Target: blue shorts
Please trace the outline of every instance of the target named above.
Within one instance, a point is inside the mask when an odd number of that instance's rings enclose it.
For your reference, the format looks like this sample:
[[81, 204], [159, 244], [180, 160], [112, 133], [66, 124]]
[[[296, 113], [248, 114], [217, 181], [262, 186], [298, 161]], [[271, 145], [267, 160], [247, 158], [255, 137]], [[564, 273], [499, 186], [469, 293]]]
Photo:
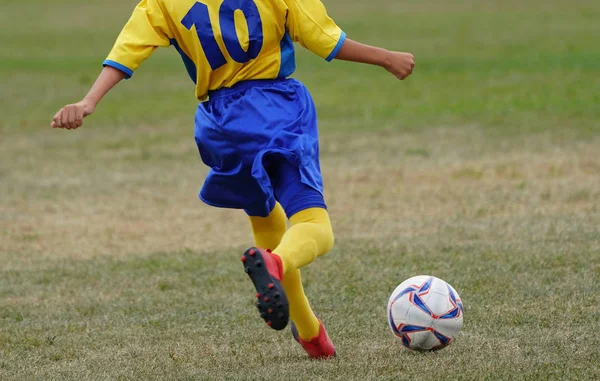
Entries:
[[269, 215], [278, 200], [289, 217], [307, 208], [317, 207], [326, 208], [323, 196], [323, 185], [320, 167], [316, 111], [311, 97], [304, 85], [293, 79], [247, 81], [209, 93], [210, 100], [200, 104], [196, 113], [195, 130], [195, 139], [203, 162], [211, 168], [200, 192], [200, 198], [207, 204], [218, 207], [244, 209], [248, 215], [265, 217]]

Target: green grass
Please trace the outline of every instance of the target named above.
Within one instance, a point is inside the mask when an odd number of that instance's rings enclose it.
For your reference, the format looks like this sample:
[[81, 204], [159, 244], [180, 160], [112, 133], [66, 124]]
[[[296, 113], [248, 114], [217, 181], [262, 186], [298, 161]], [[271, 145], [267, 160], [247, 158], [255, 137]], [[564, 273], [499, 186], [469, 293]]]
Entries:
[[[53, 1], [51, 6], [36, 0], [4, 0], [0, 6], [0, 78], [0, 264], [0, 380], [327, 379], [593, 380], [600, 378], [600, 157], [600, 88], [599, 5], [594, 1], [440, 1], [325, 1], [331, 14], [352, 38], [416, 53], [417, 67], [413, 78], [399, 83], [379, 69], [337, 62], [328, 64], [306, 52], [299, 52], [297, 77], [310, 86], [321, 117], [322, 159], [327, 199], [337, 238], [336, 248], [303, 271], [307, 294], [337, 346], [339, 357], [322, 363], [309, 360], [287, 331], [278, 334], [267, 329], [254, 311], [252, 289], [237, 259], [252, 240], [244, 213], [207, 207], [195, 197], [206, 171], [199, 161], [193, 139], [194, 90], [176, 53], [165, 49], [144, 64], [135, 77], [112, 92], [80, 131], [70, 132], [49, 129], [52, 114], [65, 103], [75, 101], [86, 92], [135, 1]], [[449, 281], [465, 301], [465, 326], [458, 340], [449, 348], [431, 355], [404, 350], [387, 328], [385, 308], [389, 294], [404, 278], [427, 273]]]

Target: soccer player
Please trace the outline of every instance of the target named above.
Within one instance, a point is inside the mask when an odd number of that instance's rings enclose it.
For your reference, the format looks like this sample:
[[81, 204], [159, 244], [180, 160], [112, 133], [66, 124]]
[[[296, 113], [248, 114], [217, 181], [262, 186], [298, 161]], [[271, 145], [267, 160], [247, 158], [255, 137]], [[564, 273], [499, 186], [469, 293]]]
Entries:
[[134, 10], [104, 64], [104, 68], [89, 92], [80, 102], [66, 106], [57, 112], [52, 123], [53, 128], [76, 129], [83, 125], [83, 119], [92, 114], [103, 96], [124, 78], [130, 78], [143, 61], [159, 47], [173, 46], [179, 53], [195, 86], [195, 95], [200, 102], [195, 118], [195, 140], [203, 162], [211, 168], [199, 195], [205, 203], [218, 207], [243, 209], [249, 217], [256, 247], [249, 248], [242, 256], [243, 264], [257, 291], [257, 306], [262, 317], [272, 329], [283, 330], [291, 318], [294, 337], [312, 358], [327, 358], [335, 355], [335, 349], [321, 321], [315, 316], [304, 293], [299, 270], [330, 250], [335, 242], [323, 194], [323, 186], [319, 160], [319, 149], [315, 106], [307, 89], [299, 81], [289, 78], [295, 70], [294, 41], [328, 61], [338, 59], [382, 66], [402, 81], [413, 72], [414, 55], [360, 44], [348, 38], [329, 16], [321, 0], [142, 0]]

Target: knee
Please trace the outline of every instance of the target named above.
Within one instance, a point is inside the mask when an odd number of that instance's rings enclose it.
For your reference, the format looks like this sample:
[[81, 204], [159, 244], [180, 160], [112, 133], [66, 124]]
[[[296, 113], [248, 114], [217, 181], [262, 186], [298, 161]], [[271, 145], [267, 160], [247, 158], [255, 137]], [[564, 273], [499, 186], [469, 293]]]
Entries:
[[299, 213], [291, 218], [292, 222], [308, 223], [313, 227], [314, 237], [317, 247], [317, 256], [322, 256], [331, 250], [335, 241], [332, 225], [327, 210], [320, 208], [312, 208]]

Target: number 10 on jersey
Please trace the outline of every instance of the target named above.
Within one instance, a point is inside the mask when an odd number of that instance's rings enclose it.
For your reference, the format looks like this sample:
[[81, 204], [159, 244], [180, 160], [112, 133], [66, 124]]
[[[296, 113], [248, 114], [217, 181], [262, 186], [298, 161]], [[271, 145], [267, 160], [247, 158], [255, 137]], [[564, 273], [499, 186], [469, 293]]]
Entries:
[[[219, 9], [219, 23], [224, 43], [228, 53], [234, 61], [244, 64], [257, 57], [262, 49], [263, 43], [262, 21], [257, 7], [253, 0], [224, 0]], [[227, 61], [216, 40], [214, 30], [210, 18], [208, 5], [197, 1], [182, 20], [182, 24], [189, 30], [195, 27], [199, 40], [211, 68], [215, 70], [225, 65]], [[249, 36], [249, 45], [247, 51], [242, 48], [235, 26], [234, 14], [236, 10], [242, 10], [248, 26]]]

